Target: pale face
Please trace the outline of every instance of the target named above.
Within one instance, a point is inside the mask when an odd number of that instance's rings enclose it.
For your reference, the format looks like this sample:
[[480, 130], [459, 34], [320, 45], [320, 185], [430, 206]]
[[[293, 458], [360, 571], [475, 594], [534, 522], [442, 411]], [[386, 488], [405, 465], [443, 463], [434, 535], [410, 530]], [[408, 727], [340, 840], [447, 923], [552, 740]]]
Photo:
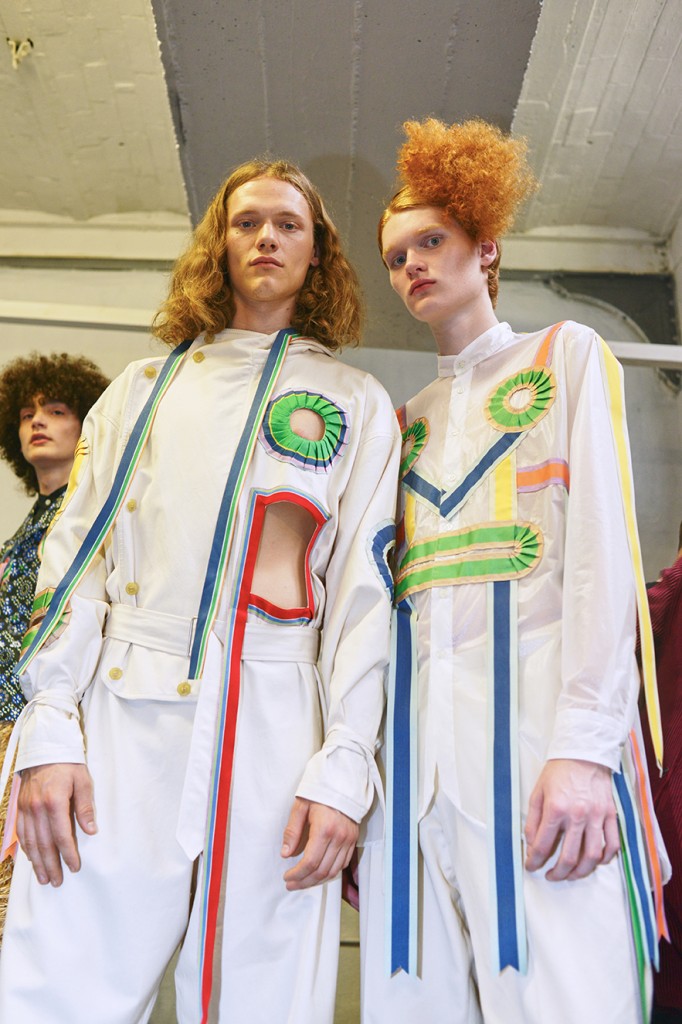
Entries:
[[319, 264], [314, 242], [312, 213], [305, 197], [288, 182], [266, 177], [254, 179], [239, 187], [229, 198], [227, 243], [228, 267], [236, 308], [234, 325], [259, 330], [258, 318], [279, 319], [278, 327], [286, 327], [294, 310], [296, 299], [310, 267]]
[[63, 470], [65, 483], [68, 477], [81, 430], [81, 423], [78, 417], [65, 403], [57, 401], [43, 401], [42, 396], [36, 396], [32, 402], [20, 410], [19, 421], [19, 437], [22, 453], [27, 462], [33, 466], [40, 480], [41, 473], [47, 472], [51, 474]]
[[468, 332], [488, 329], [490, 316], [495, 323], [487, 287], [487, 269], [494, 260], [497, 253], [495, 242], [475, 242], [456, 222], [437, 207], [423, 206], [391, 214], [385, 224], [382, 237], [382, 255], [389, 272], [391, 285], [415, 318], [428, 324], [435, 333], [450, 330], [466, 321], [469, 325]]

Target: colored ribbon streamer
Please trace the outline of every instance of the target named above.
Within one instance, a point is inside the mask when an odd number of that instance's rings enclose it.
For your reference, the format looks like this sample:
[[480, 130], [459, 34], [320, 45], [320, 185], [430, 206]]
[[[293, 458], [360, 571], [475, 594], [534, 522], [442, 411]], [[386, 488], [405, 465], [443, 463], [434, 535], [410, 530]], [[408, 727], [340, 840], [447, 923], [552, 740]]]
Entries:
[[662, 773], [663, 755], [663, 738], [656, 675], [654, 642], [635, 515], [634, 488], [626, 433], [624, 403], [618, 362], [601, 338], [599, 348], [605, 389], [611, 417], [628, 539], [636, 588], [639, 621], [643, 679], [647, 712], [652, 742], [658, 768]]
[[656, 839], [654, 829], [654, 811], [647, 769], [642, 753], [637, 733], [634, 729], [630, 732], [629, 741], [633, 764], [645, 842], [652, 879], [657, 932], [658, 936], [671, 942], [666, 919], [663, 897], [663, 886], [661, 865], [656, 846]]
[[655, 926], [656, 920], [650, 893], [640, 832], [633, 798], [624, 772], [614, 772], [612, 782], [615, 802], [618, 814], [621, 842], [622, 859], [631, 914], [638, 972], [643, 1021], [649, 1020], [646, 969], [647, 961], [658, 967], [658, 946]]
[[[241, 653], [260, 530], [247, 528], [245, 534], [249, 541], [237, 562], [238, 567], [225, 646], [225, 660], [219, 700], [219, 711], [211, 777], [211, 791], [206, 829], [201, 900], [201, 933], [199, 947], [200, 1008], [202, 1024], [208, 1021], [213, 983], [216, 930], [228, 828], [229, 804], [241, 678]], [[208, 638], [215, 616], [226, 573], [228, 556], [231, 548], [240, 496], [263, 416], [277, 379], [293, 332], [284, 330], [279, 332], [268, 355], [228, 474], [212, 544], [202, 595], [196, 631], [191, 651], [189, 677], [196, 678], [203, 668]]]
[[190, 654], [189, 678], [200, 678], [205, 660], [208, 639], [217, 611], [218, 603], [227, 568], [228, 555], [233, 533], [239, 497], [264, 413], [285, 357], [288, 343], [295, 334], [289, 330], [282, 330], [277, 335], [267, 357], [229, 472], [222, 498], [208, 562], [200, 603], [195, 634]]
[[386, 967], [389, 975], [401, 969], [411, 974], [416, 973], [417, 957], [417, 881], [418, 875], [417, 760], [416, 613], [408, 601], [401, 601], [393, 613], [392, 645], [387, 708], [387, 781], [386, 830], [388, 838], [385, 861], [386, 923], [387, 952]]
[[85, 537], [71, 565], [52, 595], [49, 606], [38, 631], [17, 665], [16, 671], [19, 676], [26, 670], [35, 656], [57, 626], [68, 601], [112, 527], [130, 484], [133, 475], [149, 436], [152, 425], [161, 400], [171, 382], [192, 342], [188, 340], [177, 346], [168, 357], [159, 374], [153, 389], [136, 422], [126, 445], [110, 491], [100, 511]]
[[521, 820], [519, 801], [518, 720], [517, 585], [515, 581], [499, 581], [488, 584], [489, 687], [488, 788], [488, 827], [493, 839], [488, 841], [491, 903], [491, 931], [494, 969], [500, 971], [509, 965], [525, 975], [527, 969], [527, 949], [523, 895]]

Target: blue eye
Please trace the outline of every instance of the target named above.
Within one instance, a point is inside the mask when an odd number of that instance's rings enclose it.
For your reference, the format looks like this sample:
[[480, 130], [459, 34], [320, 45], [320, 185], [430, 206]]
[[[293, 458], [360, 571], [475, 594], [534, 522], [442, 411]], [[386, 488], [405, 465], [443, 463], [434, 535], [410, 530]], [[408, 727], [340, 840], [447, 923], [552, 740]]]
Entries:
[[440, 236], [434, 235], [427, 238], [424, 243], [425, 247], [429, 247], [434, 248], [440, 245], [442, 240]]
[[391, 268], [398, 268], [402, 267], [405, 263], [406, 259], [404, 255], [397, 255], [391, 262]]

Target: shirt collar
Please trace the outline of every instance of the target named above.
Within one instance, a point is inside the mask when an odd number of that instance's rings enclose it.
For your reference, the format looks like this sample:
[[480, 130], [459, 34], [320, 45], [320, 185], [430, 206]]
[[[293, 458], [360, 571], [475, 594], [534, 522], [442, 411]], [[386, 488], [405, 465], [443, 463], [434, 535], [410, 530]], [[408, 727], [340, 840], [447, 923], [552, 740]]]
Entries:
[[501, 322], [490, 328], [471, 342], [459, 354], [438, 356], [438, 377], [458, 376], [465, 373], [506, 345], [514, 335], [509, 324], [505, 322]]

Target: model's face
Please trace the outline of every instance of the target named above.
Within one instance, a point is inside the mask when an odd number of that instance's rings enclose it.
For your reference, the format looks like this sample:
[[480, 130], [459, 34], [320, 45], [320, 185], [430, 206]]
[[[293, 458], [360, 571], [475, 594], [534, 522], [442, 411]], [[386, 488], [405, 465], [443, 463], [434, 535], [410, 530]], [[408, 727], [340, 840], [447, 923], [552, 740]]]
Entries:
[[474, 242], [459, 224], [437, 207], [422, 206], [391, 214], [384, 226], [382, 237], [382, 255], [389, 272], [391, 285], [415, 318], [434, 328], [487, 299], [487, 269], [497, 252], [494, 242]]
[[314, 241], [312, 213], [305, 197], [288, 182], [266, 177], [254, 179], [237, 188], [228, 201], [228, 224], [227, 245], [228, 267], [237, 313], [245, 307], [253, 309], [275, 308], [279, 305], [293, 307], [310, 267], [318, 264]]
[[43, 401], [42, 396], [36, 396], [33, 401], [20, 410], [19, 421], [19, 436], [22, 453], [27, 462], [37, 469], [57, 468], [61, 464], [65, 465], [68, 471], [73, 460], [75, 449], [80, 436], [81, 426], [79, 418], [65, 403], [56, 401]]

